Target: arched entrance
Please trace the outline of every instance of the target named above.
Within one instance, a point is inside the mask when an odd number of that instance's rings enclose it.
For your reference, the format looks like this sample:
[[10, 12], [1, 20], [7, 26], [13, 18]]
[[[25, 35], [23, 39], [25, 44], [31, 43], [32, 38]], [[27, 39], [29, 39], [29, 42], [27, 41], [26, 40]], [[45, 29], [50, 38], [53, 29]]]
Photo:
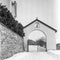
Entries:
[[46, 45], [47, 41], [47, 37], [45, 33], [43, 31], [39, 30], [35, 30], [31, 32], [28, 37], [27, 44], [27, 50], [30, 51], [35, 51], [33, 50], [38, 51], [46, 51], [47, 50]]

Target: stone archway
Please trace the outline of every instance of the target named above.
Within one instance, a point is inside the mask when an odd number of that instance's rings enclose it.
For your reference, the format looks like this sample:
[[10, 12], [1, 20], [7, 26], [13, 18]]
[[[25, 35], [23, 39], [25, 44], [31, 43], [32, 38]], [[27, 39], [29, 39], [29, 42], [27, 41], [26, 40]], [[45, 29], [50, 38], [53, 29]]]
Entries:
[[46, 35], [43, 31], [39, 30], [35, 30], [31, 32], [28, 37], [27, 44], [27, 49], [29, 52], [32, 48], [32, 50], [36, 49], [36, 51], [46, 51], [47, 50], [46, 45], [47, 41], [45, 40], [47, 40], [47, 36]]

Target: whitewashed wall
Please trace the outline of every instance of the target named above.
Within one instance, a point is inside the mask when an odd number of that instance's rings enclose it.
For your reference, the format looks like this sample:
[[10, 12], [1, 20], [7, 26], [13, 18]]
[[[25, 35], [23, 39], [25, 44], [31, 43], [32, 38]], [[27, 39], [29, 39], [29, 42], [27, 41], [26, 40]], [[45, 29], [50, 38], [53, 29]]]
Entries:
[[27, 50], [27, 42], [29, 35], [32, 31], [38, 29], [36, 30], [41, 30], [42, 31], [46, 34], [47, 38], [47, 50], [54, 49], [56, 49], [56, 40], [55, 35], [55, 31], [54, 31], [40, 23], [40, 27], [39, 28], [35, 28], [35, 21], [34, 23], [25, 28], [24, 29], [25, 35], [24, 40], [25, 46], [24, 44], [26, 52]]

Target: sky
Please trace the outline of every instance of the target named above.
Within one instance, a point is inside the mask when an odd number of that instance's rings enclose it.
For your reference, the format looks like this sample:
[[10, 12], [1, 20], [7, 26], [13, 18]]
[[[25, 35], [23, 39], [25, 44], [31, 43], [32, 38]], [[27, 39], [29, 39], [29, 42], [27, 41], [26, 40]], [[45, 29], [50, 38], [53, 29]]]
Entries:
[[29, 34], [28, 40], [29, 39], [35, 41], [36, 41], [42, 38], [45, 40], [46, 38], [45, 34], [43, 32], [36, 30], [32, 32]]
[[56, 24], [56, 11], [55, 2], [56, 4], [55, 0], [16, 0], [17, 2], [17, 18], [15, 18], [25, 26], [26, 25], [32, 21], [36, 19], [37, 16], [38, 18], [38, 19], [42, 21], [55, 28], [57, 27]]

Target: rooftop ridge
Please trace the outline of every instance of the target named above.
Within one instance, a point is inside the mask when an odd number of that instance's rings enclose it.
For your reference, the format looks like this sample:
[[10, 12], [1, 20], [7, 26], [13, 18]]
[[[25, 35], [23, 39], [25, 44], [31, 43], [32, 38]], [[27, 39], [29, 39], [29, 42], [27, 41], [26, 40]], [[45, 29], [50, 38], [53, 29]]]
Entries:
[[38, 21], [49, 28], [55, 31], [56, 32], [58, 31], [54, 28], [43, 22], [38, 19], [35, 19], [35, 20], [31, 22], [25, 26], [23, 27], [26, 28], [27, 27], [36, 21]]

